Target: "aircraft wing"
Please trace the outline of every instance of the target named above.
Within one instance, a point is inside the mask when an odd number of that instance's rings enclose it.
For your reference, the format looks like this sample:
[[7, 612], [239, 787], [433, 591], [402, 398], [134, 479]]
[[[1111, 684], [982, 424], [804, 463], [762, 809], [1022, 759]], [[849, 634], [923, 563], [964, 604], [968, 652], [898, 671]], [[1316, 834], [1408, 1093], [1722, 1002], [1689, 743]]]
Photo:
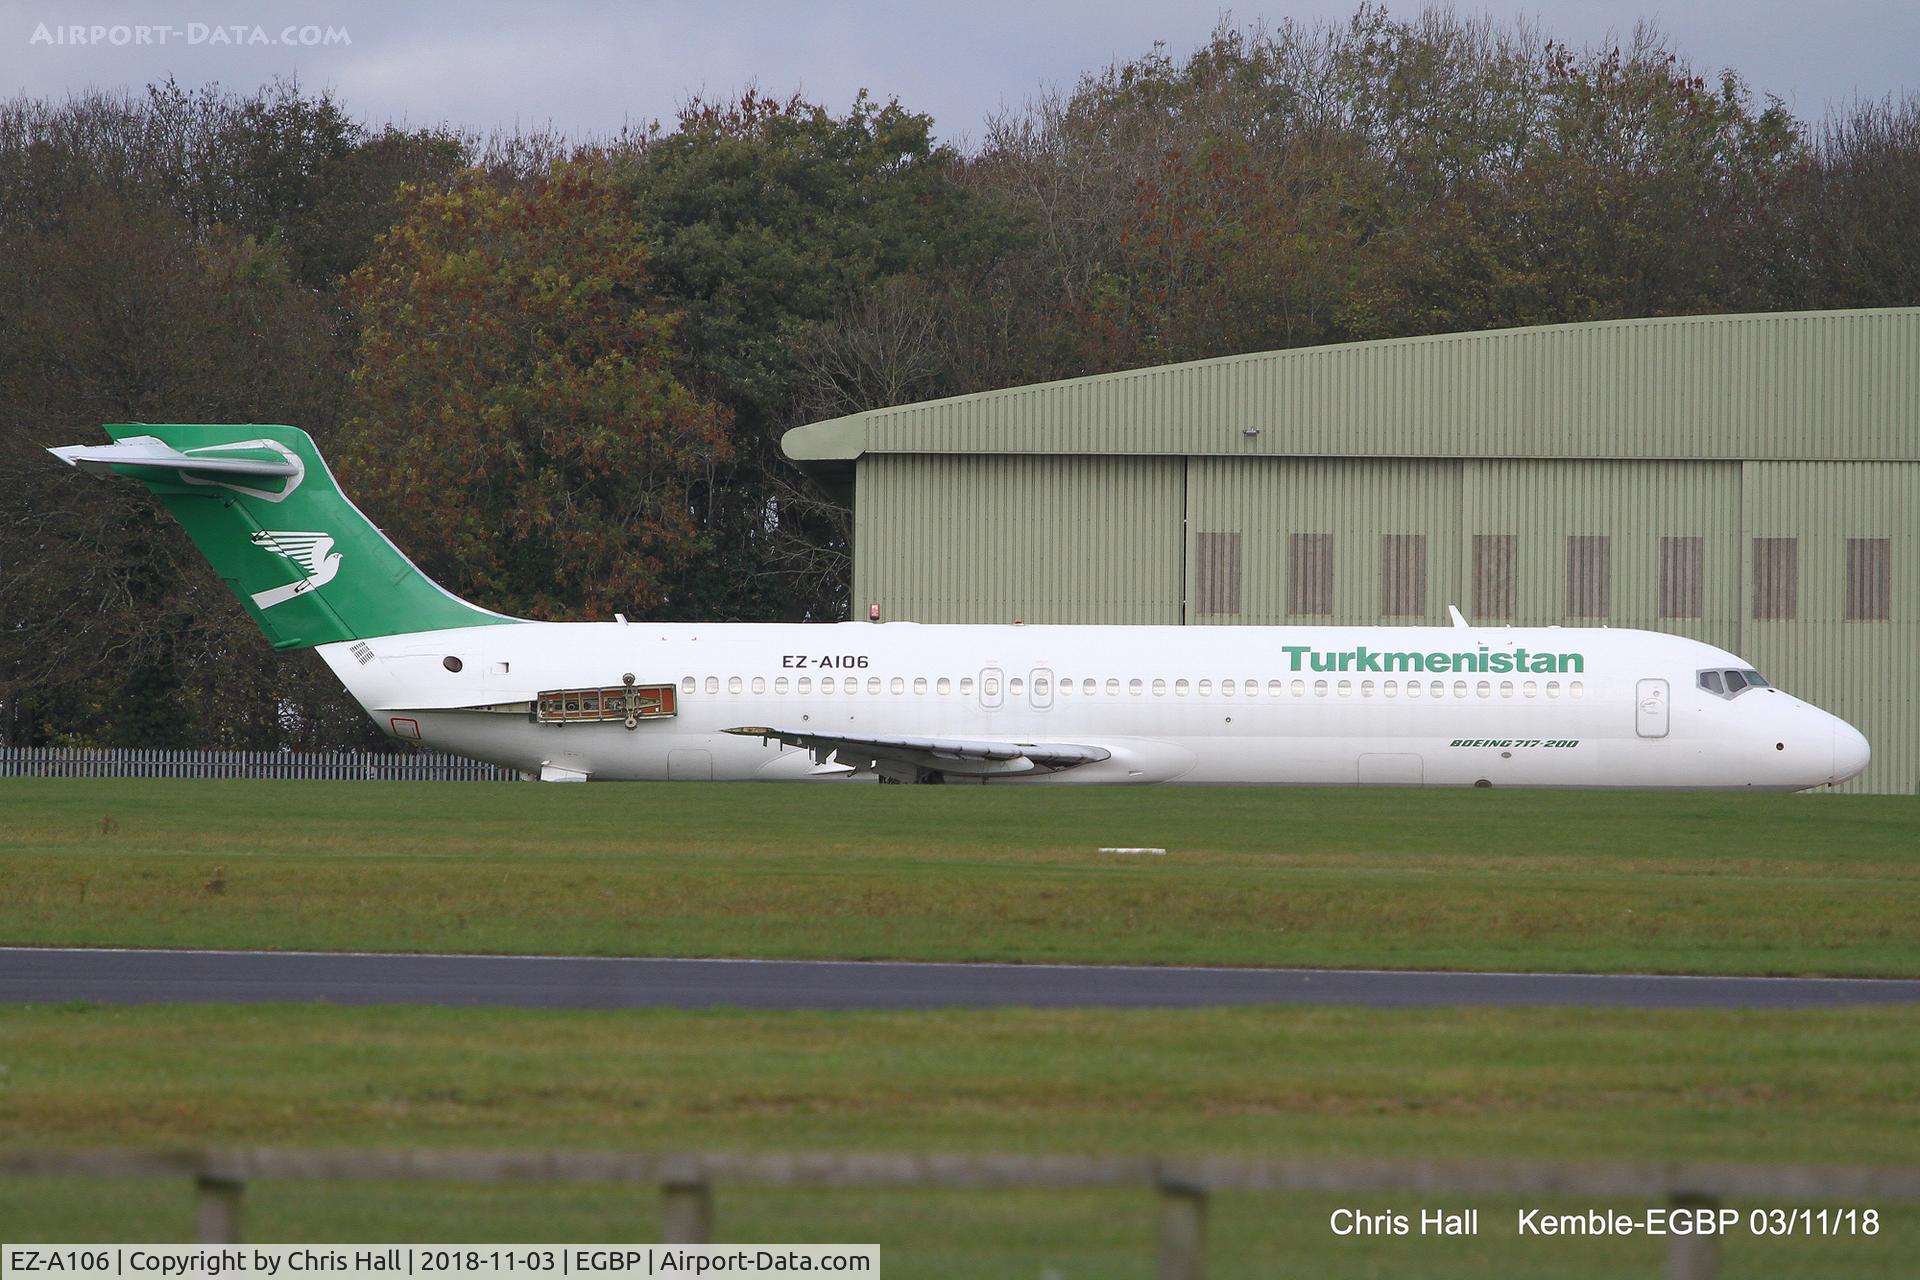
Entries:
[[742, 726], [723, 730], [731, 734], [774, 740], [811, 751], [818, 766], [833, 761], [852, 769], [878, 772], [885, 776], [914, 776], [922, 770], [957, 776], [976, 777], [1057, 771], [1109, 759], [1112, 752], [1097, 746], [1067, 743], [932, 737], [845, 734], [765, 726]]

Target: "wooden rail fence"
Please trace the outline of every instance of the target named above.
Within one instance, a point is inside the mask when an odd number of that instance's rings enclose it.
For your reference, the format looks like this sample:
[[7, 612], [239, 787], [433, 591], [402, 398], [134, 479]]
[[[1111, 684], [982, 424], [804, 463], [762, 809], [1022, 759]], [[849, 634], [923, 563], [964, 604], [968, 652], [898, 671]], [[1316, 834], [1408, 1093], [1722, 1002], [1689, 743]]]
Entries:
[[244, 751], [27, 747], [0, 746], [0, 777], [169, 778], [252, 778], [322, 780], [440, 781], [513, 781], [522, 777], [516, 770], [440, 752]]
[[[1440, 1196], [1531, 1195], [1662, 1202], [1677, 1208], [1713, 1208], [1734, 1200], [1764, 1207], [1840, 1204], [1862, 1208], [1920, 1201], [1920, 1166], [1897, 1167], [1691, 1163], [1458, 1162], [1437, 1160], [1234, 1159], [1164, 1159], [1074, 1156], [646, 1153], [552, 1151], [281, 1149], [266, 1148], [163, 1152], [115, 1149], [0, 1152], [0, 1177], [191, 1177], [197, 1190], [196, 1235], [201, 1244], [238, 1243], [244, 1190], [251, 1180], [408, 1181], [496, 1184], [617, 1183], [654, 1185], [660, 1189], [664, 1242], [708, 1244], [714, 1233], [713, 1187], [718, 1183], [805, 1188], [1138, 1190], [1159, 1196], [1157, 1259], [1159, 1280], [1203, 1280], [1205, 1264], [1205, 1221], [1208, 1196], [1222, 1192], [1398, 1193]], [[1668, 1237], [1667, 1276], [1672, 1280], [1713, 1280], [1719, 1269], [1718, 1234], [1673, 1234]]]

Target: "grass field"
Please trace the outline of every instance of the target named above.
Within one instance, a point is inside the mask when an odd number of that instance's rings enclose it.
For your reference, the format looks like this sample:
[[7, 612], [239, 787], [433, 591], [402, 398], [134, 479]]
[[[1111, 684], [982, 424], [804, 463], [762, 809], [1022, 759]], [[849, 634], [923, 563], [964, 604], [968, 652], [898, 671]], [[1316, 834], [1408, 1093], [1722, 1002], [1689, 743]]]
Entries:
[[[1913, 924], [1920, 916], [1920, 799], [1897, 797], [1485, 792], [817, 787], [0, 780], [0, 942], [34, 944], [1475, 968], [1861, 975], [1920, 974]], [[1096, 850], [1111, 844], [1166, 846], [1168, 857], [1116, 857]]]
[[[1906, 1162], [1920, 1158], [1920, 1103], [1909, 1072], [1920, 1010], [1890, 1009], [1788, 1014], [1549, 1010], [1379, 1011], [1341, 1009], [1087, 1012], [982, 1011], [933, 1014], [579, 1013], [399, 1009], [80, 1007], [0, 1010], [0, 1144], [568, 1145], [578, 1147], [1092, 1152]], [[1151, 1198], [1126, 1193], [799, 1193], [737, 1188], [719, 1195], [720, 1238], [880, 1240], [893, 1276], [1146, 1276], [1151, 1262]], [[1658, 1274], [1660, 1245], [1641, 1241], [1516, 1241], [1510, 1201], [1482, 1200], [1488, 1225], [1478, 1241], [1341, 1241], [1325, 1228], [1333, 1206], [1408, 1207], [1379, 1197], [1223, 1196], [1210, 1233], [1217, 1276], [1272, 1275], [1263, 1260], [1288, 1258], [1290, 1275]], [[248, 1196], [253, 1239], [649, 1239], [657, 1229], [651, 1195], [635, 1190], [263, 1185]], [[0, 1184], [0, 1239], [179, 1239], [192, 1221], [184, 1185], [70, 1182]], [[1735, 1242], [1740, 1275], [1900, 1275], [1920, 1243], [1917, 1215], [1894, 1208], [1875, 1239]]]

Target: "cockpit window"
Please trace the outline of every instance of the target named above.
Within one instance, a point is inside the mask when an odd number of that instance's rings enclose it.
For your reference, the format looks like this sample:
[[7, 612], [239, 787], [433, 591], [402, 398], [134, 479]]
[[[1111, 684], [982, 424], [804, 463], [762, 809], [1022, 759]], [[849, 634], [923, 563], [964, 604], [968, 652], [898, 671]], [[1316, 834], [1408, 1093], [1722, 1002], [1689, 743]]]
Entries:
[[1767, 689], [1773, 687], [1760, 673], [1751, 669], [1717, 669], [1697, 672], [1697, 682], [1700, 689], [1721, 697], [1731, 699], [1750, 689]]

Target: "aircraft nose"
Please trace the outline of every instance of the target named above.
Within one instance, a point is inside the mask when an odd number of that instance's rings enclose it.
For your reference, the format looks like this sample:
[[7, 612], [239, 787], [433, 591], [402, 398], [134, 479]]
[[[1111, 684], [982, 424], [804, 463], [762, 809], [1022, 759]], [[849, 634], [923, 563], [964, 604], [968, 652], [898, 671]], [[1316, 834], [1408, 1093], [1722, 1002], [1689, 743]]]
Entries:
[[1836, 717], [1833, 721], [1832, 732], [1833, 760], [1829, 782], [1836, 783], [1846, 781], [1862, 772], [1870, 761], [1871, 749], [1867, 739], [1854, 727]]

